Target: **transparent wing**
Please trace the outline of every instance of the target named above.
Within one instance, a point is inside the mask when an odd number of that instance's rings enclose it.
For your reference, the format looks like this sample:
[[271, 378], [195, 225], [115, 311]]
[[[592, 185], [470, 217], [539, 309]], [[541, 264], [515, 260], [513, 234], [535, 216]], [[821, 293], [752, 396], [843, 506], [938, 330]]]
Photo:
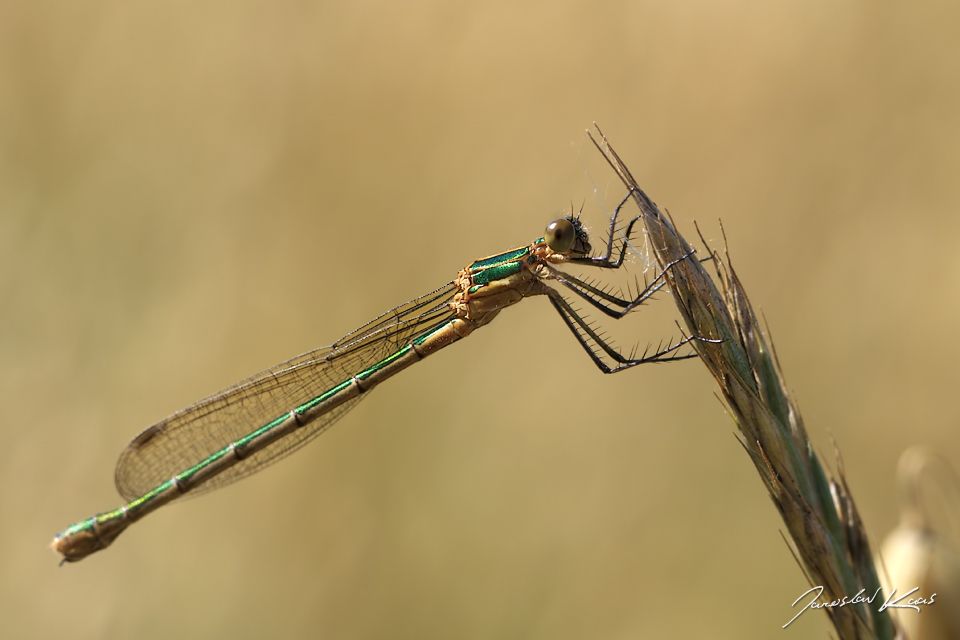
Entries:
[[[453, 283], [391, 310], [328, 347], [317, 349], [263, 371], [168, 417], [141, 432], [123, 451], [118, 461], [114, 478], [118, 491], [127, 500], [135, 499], [246, 435], [362, 371], [449, 320], [453, 315], [448, 303], [458, 290]], [[305, 445], [357, 404], [365, 394], [347, 402], [294, 432], [246, 458], [188, 494], [196, 495], [218, 488], [254, 473]]]

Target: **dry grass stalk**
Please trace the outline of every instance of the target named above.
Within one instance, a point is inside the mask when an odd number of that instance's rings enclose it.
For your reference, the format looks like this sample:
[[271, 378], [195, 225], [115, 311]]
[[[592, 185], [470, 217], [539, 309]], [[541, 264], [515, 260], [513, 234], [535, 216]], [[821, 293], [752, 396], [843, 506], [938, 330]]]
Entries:
[[[655, 203], [645, 194], [598, 128], [600, 140], [589, 136], [625, 184], [639, 208], [651, 248], [660, 267], [679, 261], [664, 275], [690, 334], [720, 342], [691, 341], [693, 346], [718, 383], [724, 401], [739, 430], [741, 442], [756, 467], [793, 540], [793, 551], [811, 584], [825, 587], [820, 601], [830, 602], [862, 591], [869, 598], [880, 586], [864, 528], [845, 480], [839, 454], [837, 479], [828, 477], [809, 440], [794, 399], [789, 395], [775, 355], [758, 327], [757, 318], [728, 259], [723, 262], [715, 252], [712, 256], [719, 282], [719, 289], [698, 259], [679, 260], [693, 250]], [[898, 634], [887, 612], [877, 612], [883, 596], [879, 596], [871, 606], [849, 605], [825, 609], [841, 640], [872, 638], [887, 640]]]

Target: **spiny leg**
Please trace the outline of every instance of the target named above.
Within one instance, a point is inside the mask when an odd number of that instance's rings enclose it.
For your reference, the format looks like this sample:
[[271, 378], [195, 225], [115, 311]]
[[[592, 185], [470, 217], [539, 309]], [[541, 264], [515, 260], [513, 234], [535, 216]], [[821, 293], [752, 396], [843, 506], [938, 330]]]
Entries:
[[[640, 364], [656, 362], [666, 362], [694, 358], [697, 354], [676, 354], [677, 350], [694, 340], [707, 340], [696, 336], [688, 337], [665, 348], [659, 348], [651, 355], [649, 345], [640, 358], [633, 357], [627, 358], [607, 343], [572, 307], [557, 291], [551, 291], [548, 295], [551, 302], [578, 341], [599, 369], [605, 373], [614, 373]], [[597, 351], [598, 348], [617, 364], [612, 367], [605, 363]]]
[[625, 256], [635, 224], [641, 220], [642, 216], [636, 216], [628, 223], [624, 235], [624, 241], [620, 249], [617, 260], [612, 260], [617, 224], [621, 210], [633, 194], [635, 189], [631, 188], [615, 209], [610, 221], [605, 255], [597, 257], [585, 257], [571, 258], [570, 262], [602, 268], [618, 269], [623, 263]]
[[[663, 362], [693, 358], [695, 353], [679, 355], [675, 352], [692, 341], [722, 342], [692, 335], [662, 349], [662, 343], [652, 355], [648, 344], [641, 357], [625, 357], [600, 336], [573, 308], [559, 292], [551, 290], [549, 297], [551, 302], [578, 341], [594, 362], [604, 373], [612, 373], [648, 362]], [[692, 256], [696, 251], [692, 248], [688, 253], [670, 263], [632, 299], [623, 298], [593, 284], [547, 265], [552, 277], [608, 316], [618, 320], [633, 309], [648, 300], [667, 284], [665, 277], [668, 270], [680, 262]], [[627, 224], [617, 258], [612, 260], [615, 239], [620, 211], [637, 191], [645, 196], [639, 188], [631, 186], [627, 193], [617, 206], [611, 218], [605, 255], [597, 257], [569, 258], [568, 263], [607, 269], [618, 269], [623, 265], [635, 224], [643, 217], [636, 216]], [[617, 364], [612, 367], [603, 362], [597, 348]], [[714, 259], [712, 255], [700, 262]]]
[[[616, 260], [612, 260], [617, 225], [619, 218], [620, 211], [637, 192], [642, 198], [647, 196], [637, 187], [631, 186], [626, 194], [618, 204], [611, 218], [608, 230], [608, 236], [605, 255], [596, 257], [573, 257], [569, 259], [570, 263], [600, 268], [619, 269], [623, 264], [628, 247], [629, 249], [634, 226], [642, 219], [642, 215], [634, 216], [627, 225], [623, 237], [623, 243], [620, 247], [618, 256]], [[713, 261], [714, 257], [712, 254], [706, 258], [702, 259], [701, 262]]]
[[[548, 267], [555, 280], [577, 294], [593, 306], [612, 318], [619, 319], [650, 298], [660, 290], [666, 283], [665, 276], [668, 270], [677, 264], [693, 255], [696, 251], [692, 250], [680, 258], [670, 263], [641, 291], [632, 299], [622, 298], [581, 279], [561, 271], [552, 267]], [[603, 304], [605, 300], [609, 305]]]

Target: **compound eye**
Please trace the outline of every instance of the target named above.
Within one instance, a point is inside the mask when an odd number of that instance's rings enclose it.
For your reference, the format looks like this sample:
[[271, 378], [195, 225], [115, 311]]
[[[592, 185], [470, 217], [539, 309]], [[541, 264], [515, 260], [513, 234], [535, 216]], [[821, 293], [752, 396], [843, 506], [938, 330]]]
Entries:
[[548, 245], [554, 252], [561, 253], [568, 253], [572, 248], [576, 239], [576, 232], [574, 226], [566, 217], [552, 221], [546, 228], [544, 236]]

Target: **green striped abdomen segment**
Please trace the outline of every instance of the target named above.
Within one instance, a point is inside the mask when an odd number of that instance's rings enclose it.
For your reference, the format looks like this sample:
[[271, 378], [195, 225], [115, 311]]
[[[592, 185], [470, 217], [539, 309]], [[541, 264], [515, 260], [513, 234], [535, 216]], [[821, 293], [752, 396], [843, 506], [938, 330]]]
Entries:
[[320, 418], [335, 407], [371, 389], [380, 382], [420, 359], [410, 344], [400, 350], [314, 398], [298, 406], [288, 413], [283, 414], [247, 435], [235, 441], [119, 509], [101, 514], [75, 524], [60, 535], [66, 535], [88, 530], [118, 518], [128, 519], [132, 522], [210, 479], [291, 432]]

